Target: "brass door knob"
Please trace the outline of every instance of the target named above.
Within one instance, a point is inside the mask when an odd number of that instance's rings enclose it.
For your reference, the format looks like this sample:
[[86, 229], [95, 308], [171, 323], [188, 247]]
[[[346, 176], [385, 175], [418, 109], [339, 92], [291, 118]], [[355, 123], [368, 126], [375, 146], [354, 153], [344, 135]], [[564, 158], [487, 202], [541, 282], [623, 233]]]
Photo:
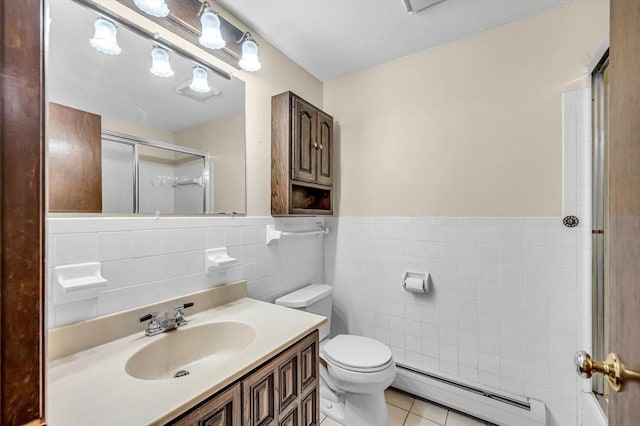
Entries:
[[603, 374], [606, 378], [611, 388], [617, 392], [621, 390], [624, 380], [636, 380], [640, 381], [640, 372], [628, 369], [623, 364], [618, 354], [614, 353], [610, 353], [604, 362], [594, 361], [589, 354], [584, 351], [579, 351], [575, 353], [574, 361], [577, 373], [584, 378], [589, 378], [594, 374]]

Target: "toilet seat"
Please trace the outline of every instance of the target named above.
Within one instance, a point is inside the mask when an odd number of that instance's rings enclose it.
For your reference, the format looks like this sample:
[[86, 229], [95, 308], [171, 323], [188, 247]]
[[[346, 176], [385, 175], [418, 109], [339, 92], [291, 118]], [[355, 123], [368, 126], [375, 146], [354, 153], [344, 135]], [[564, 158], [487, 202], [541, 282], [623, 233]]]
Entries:
[[343, 369], [355, 372], [369, 373], [378, 372], [387, 369], [393, 363], [392, 358], [392, 354], [389, 347], [380, 342], [363, 336], [347, 335], [338, 335], [325, 344], [321, 350], [323, 357], [327, 362]]

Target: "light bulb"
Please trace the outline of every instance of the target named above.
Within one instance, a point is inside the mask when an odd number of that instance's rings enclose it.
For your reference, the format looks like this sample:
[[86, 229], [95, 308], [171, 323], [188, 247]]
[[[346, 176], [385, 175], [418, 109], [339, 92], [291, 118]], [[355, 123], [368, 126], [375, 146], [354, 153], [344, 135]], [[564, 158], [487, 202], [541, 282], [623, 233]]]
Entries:
[[160, 17], [166, 17], [169, 13], [169, 9], [167, 5], [164, 0], [134, 0], [135, 5], [141, 10], [146, 13], [153, 16]]
[[257, 71], [261, 69], [261, 64], [258, 58], [258, 47], [256, 43], [251, 38], [247, 38], [242, 45], [242, 56], [239, 62], [239, 66], [246, 71], [253, 72]]
[[154, 47], [151, 52], [152, 60], [152, 65], [150, 69], [151, 73], [159, 77], [172, 77], [174, 74], [169, 61], [169, 52], [165, 49], [158, 47]]
[[189, 87], [192, 90], [199, 93], [207, 93], [211, 90], [208, 83], [208, 75], [207, 70], [201, 67], [197, 66], [193, 68], [193, 76], [192, 81]]
[[225, 47], [226, 43], [221, 34], [220, 25], [220, 20], [217, 14], [213, 12], [209, 9], [205, 9], [200, 19], [202, 27], [201, 37], [199, 39], [199, 43], [203, 46], [212, 49], [220, 49]]
[[103, 18], [100, 18], [95, 21], [94, 26], [95, 31], [94, 36], [90, 41], [91, 46], [103, 53], [110, 55], [117, 55], [121, 53], [121, 49], [117, 41], [117, 29], [113, 23]]

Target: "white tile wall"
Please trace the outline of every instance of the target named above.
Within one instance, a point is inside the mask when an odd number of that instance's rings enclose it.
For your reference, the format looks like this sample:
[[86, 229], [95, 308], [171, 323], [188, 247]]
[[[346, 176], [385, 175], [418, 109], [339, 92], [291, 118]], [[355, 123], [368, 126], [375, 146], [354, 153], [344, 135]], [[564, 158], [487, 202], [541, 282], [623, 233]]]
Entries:
[[[329, 227], [337, 229], [325, 241], [325, 276], [335, 289], [335, 306], [334, 331], [361, 334], [381, 340], [392, 348], [396, 360], [428, 370], [434, 370], [474, 384], [496, 388], [508, 393], [536, 398], [545, 402], [550, 409], [552, 425], [575, 425], [577, 405], [576, 394], [577, 378], [572, 365], [573, 354], [578, 348], [578, 296], [577, 275], [578, 261], [577, 234], [587, 228], [570, 229], [563, 226], [560, 218], [365, 218], [328, 218]], [[404, 271], [432, 273], [433, 291], [429, 294], [408, 293], [401, 288]]]
[[[53, 266], [100, 260], [103, 275], [109, 284], [94, 297], [70, 303], [56, 303], [53, 298], [53, 285], [48, 285], [49, 296], [47, 300], [48, 327], [55, 327], [185, 294], [228, 282], [247, 279], [249, 296], [272, 302], [279, 295], [309, 283], [323, 281], [324, 253], [322, 236], [283, 240], [266, 245], [266, 225], [275, 223], [280, 228], [313, 229], [316, 222], [323, 222], [323, 218], [220, 217], [110, 217], [68, 218], [54, 217], [47, 220], [48, 243], [47, 260], [48, 276], [52, 276]], [[231, 256], [238, 258], [238, 264], [223, 271], [209, 275], [204, 274], [204, 249], [226, 246]]]
[[[560, 218], [331, 218], [326, 223], [335, 230], [325, 241], [325, 277], [335, 288], [334, 332], [347, 332], [374, 337], [390, 345], [397, 360], [425, 369], [450, 375], [459, 380], [541, 400], [548, 406], [550, 425], [577, 425], [582, 403], [581, 391], [590, 391], [590, 381], [578, 379], [573, 366], [573, 354], [578, 349], [591, 350], [591, 188], [590, 89], [583, 89], [563, 95], [564, 164], [563, 171], [563, 215], [578, 215], [581, 224], [572, 230], [563, 226]], [[421, 295], [404, 292], [401, 281], [405, 271], [432, 273], [433, 293]]]

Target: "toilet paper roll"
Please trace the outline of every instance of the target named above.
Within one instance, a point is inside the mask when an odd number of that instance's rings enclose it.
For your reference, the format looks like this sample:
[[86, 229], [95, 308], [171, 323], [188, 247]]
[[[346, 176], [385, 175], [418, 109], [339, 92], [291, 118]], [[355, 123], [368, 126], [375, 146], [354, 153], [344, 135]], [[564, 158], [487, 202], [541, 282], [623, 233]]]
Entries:
[[425, 282], [424, 278], [420, 277], [407, 277], [404, 283], [405, 289], [412, 292], [425, 293]]

